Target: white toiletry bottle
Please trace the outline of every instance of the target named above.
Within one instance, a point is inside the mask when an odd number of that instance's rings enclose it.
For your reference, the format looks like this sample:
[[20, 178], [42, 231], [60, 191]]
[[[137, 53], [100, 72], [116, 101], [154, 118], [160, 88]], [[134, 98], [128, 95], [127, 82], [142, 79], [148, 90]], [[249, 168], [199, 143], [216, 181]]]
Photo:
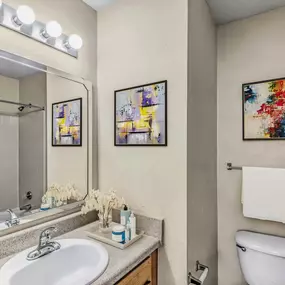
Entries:
[[133, 212], [132, 211], [130, 218], [129, 217], [131, 229], [131, 238], [132, 240], [135, 236], [136, 238], [136, 218]]
[[125, 235], [125, 237], [126, 243], [130, 241], [131, 239], [131, 227], [129, 219], [126, 226]]

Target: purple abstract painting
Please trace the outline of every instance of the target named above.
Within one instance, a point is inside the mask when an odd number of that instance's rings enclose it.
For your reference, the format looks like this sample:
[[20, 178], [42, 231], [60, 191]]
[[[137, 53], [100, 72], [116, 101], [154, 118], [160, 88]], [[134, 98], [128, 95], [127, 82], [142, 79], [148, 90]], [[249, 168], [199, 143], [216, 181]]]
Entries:
[[53, 117], [52, 126], [52, 146], [82, 146], [82, 98], [78, 98], [80, 99], [75, 99], [67, 101], [55, 103], [52, 106], [52, 119]]
[[135, 146], [139, 145], [144, 146], [167, 146], [166, 106], [167, 86], [167, 81], [154, 83], [145, 85], [126, 89], [115, 91], [115, 145], [120, 146], [126, 146], [131, 145]]

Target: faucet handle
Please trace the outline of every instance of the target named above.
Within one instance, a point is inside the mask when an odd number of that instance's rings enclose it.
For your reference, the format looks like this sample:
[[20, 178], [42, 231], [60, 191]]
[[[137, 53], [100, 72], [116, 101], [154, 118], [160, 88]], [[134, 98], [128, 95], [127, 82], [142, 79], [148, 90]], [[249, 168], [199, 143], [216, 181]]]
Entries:
[[57, 230], [57, 228], [55, 227], [50, 227], [45, 229], [41, 232], [39, 240], [39, 248], [46, 246], [49, 242], [50, 244], [51, 236], [51, 232], [56, 232]]
[[51, 238], [51, 232], [57, 232], [57, 228], [55, 227], [50, 227], [45, 229], [41, 232], [40, 236], [40, 240], [41, 239], [45, 238], [48, 242]]
[[34, 260], [52, 252], [60, 249], [62, 247], [61, 246], [58, 242], [54, 241], [50, 241], [51, 237], [51, 232], [56, 232], [58, 228], [54, 227], [48, 227], [42, 231], [40, 235], [38, 247], [28, 254], [27, 259], [28, 260]]
[[8, 212], [10, 216], [10, 219], [6, 221], [6, 225], [9, 227], [17, 225], [20, 223], [20, 219], [17, 216], [13, 211], [12, 209], [7, 209], [6, 212]]
[[7, 209], [6, 212], [8, 212], [10, 214], [11, 220], [19, 218], [17, 216], [12, 209]]

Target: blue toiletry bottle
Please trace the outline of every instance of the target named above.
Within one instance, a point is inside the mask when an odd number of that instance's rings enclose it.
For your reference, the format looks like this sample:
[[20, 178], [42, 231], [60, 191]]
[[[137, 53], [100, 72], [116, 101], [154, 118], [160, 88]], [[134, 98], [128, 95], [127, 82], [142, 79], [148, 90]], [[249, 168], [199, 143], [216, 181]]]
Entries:
[[121, 225], [126, 226], [128, 221], [131, 214], [131, 212], [128, 207], [128, 206], [124, 204], [122, 210], [121, 208], [120, 217], [120, 221]]

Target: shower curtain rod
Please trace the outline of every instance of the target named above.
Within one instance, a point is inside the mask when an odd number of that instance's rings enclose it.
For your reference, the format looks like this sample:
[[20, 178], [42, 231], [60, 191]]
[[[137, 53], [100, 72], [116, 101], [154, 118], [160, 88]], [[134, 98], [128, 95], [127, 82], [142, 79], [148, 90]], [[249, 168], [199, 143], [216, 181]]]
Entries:
[[35, 109], [37, 110], [33, 110], [28, 112], [22, 113], [20, 112], [16, 113], [12, 113], [4, 112], [0, 111], [0, 116], [6, 116], [11, 117], [9, 116], [16, 117], [22, 117], [28, 115], [32, 113], [39, 112], [43, 111], [45, 109]]
[[30, 108], [35, 108], [41, 110], [45, 110], [45, 107], [41, 107], [36, 105], [29, 104], [25, 104], [18, 102], [11, 101], [0, 99], [0, 103], [3, 103], [16, 105]]

